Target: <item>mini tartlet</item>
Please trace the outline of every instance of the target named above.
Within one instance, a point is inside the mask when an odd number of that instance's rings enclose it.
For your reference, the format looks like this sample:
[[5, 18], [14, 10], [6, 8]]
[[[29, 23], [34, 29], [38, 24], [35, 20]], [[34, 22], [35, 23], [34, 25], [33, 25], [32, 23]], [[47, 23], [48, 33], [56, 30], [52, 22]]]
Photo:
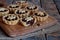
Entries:
[[0, 7], [0, 17], [1, 17], [9, 13], [9, 10], [6, 8]]
[[13, 14], [10, 14], [3, 16], [3, 21], [5, 24], [12, 25], [16, 25], [19, 21], [19, 17], [17, 15]]
[[9, 11], [15, 11], [15, 10], [20, 8], [20, 6], [16, 4], [11, 4], [7, 7], [11, 10]]
[[16, 5], [17, 4], [23, 8], [26, 8], [24, 7], [28, 6], [28, 2], [26, 1], [16, 1]]
[[27, 10], [35, 12], [35, 11], [39, 10], [39, 7], [35, 5], [30, 5], [26, 7]]
[[17, 9], [15, 12], [15, 14], [19, 16], [21, 18], [22, 17], [29, 16], [30, 12], [28, 10], [24, 9]]
[[38, 11], [40, 12], [36, 12], [33, 14], [34, 16], [37, 20], [38, 21], [42, 22], [47, 20], [47, 19], [49, 15], [45, 12], [44, 12]]
[[25, 25], [25, 27], [34, 25], [36, 23], [36, 19], [33, 17], [29, 16], [27, 17], [21, 18], [20, 21], [21, 22], [24, 27]]

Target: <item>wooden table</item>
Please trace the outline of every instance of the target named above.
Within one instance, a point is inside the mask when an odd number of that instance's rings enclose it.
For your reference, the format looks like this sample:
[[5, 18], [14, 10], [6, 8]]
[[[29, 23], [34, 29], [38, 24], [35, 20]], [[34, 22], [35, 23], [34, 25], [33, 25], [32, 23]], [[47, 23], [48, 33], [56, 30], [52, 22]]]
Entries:
[[[58, 2], [56, 2], [56, 0], [26, 0], [34, 3], [34, 4], [36, 4], [42, 7], [46, 12], [48, 12], [48, 14], [54, 17], [58, 20], [58, 22], [60, 22], [60, 16], [59, 13], [60, 11], [59, 11], [60, 10], [57, 4]], [[50, 27], [50, 28], [43, 29], [30, 34], [29, 34], [31, 38], [31, 34], [32, 34], [32, 36], [35, 36], [36, 35], [37, 36], [37, 34], [39, 34], [38, 37], [40, 34], [43, 34], [43, 37], [47, 40], [45, 37], [46, 37], [45, 34], [49, 34], [53, 32], [55, 32], [60, 29], [60, 27], [59, 27], [60, 25], [57, 23], [57, 24]], [[0, 29], [0, 39], [6, 39], [7, 38], [7, 39], [20, 39], [20, 37], [13, 38], [9, 37], [5, 34], [2, 29]], [[24, 38], [28, 36], [26, 34]], [[9, 1], [7, 0], [7, 3], [9, 3]], [[12, 0], [11, 1], [10, 3], [12, 3]], [[35, 34], [33, 35], [33, 34]]]

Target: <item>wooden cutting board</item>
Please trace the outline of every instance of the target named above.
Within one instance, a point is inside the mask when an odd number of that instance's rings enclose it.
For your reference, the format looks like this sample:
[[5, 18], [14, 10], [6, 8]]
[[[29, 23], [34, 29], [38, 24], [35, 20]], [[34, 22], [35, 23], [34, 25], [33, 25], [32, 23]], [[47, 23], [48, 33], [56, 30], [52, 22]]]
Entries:
[[44, 28], [50, 27], [55, 24], [56, 24], [57, 20], [52, 17], [48, 16], [50, 17], [44, 22], [37, 22], [35, 25], [26, 27], [23, 26], [19, 23], [15, 25], [11, 26], [6, 24], [2, 21], [2, 18], [0, 18], [0, 27], [4, 30], [6, 34], [12, 37], [21, 36], [26, 35], [32, 32], [34, 32], [40, 30]]

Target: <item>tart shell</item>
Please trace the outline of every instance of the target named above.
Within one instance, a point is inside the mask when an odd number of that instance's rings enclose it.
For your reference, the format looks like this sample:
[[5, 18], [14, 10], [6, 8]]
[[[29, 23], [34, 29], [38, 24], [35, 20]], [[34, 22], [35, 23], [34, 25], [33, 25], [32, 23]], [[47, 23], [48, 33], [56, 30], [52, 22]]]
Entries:
[[[21, 7], [19, 5], [15, 4], [11, 4], [8, 6], [8, 7], [10, 11], [14, 11], [15, 13], [15, 10], [20, 8]], [[11, 6], [14, 5], [19, 6], [18, 8], [10, 8], [9, 6]]]
[[[17, 20], [11, 21], [6, 20], [5, 17], [7, 15], [3, 16], [3, 21], [5, 24], [12, 25], [16, 25], [19, 21], [19, 17], [17, 15]], [[10, 15], [15, 15], [13, 14], [7, 14]]]
[[[37, 21], [43, 22], [47, 20], [49, 15], [45, 12], [46, 16], [45, 17], [37, 16], [36, 17], [33, 13], [34, 16], [32, 17], [34, 17], [38, 20]], [[39, 13], [38, 11], [37, 13]], [[44, 12], [43, 11], [43, 13], [44, 13]]]
[[8, 8], [6, 12], [0, 12], [0, 17], [1, 17], [9, 13], [9, 12]]
[[18, 14], [16, 13], [18, 10], [22, 10], [20, 9], [17, 9], [15, 12], [16, 16], [17, 15], [21, 18], [25, 17], [30, 15], [30, 11], [26, 10], [26, 9], [22, 9], [23, 10], [25, 10], [28, 12], [24, 14]]
[[[28, 6], [28, 2], [24, 1], [16, 1], [16, 4], [22, 7], [22, 8], [26, 8]], [[21, 2], [22, 2], [22, 3], [21, 4]]]
[[26, 22], [24, 22], [23, 23], [22, 18], [20, 20], [21, 24], [26, 27], [34, 25], [36, 22], [36, 18], [33, 17], [34, 21], [35, 22], [31, 25], [27, 25]]

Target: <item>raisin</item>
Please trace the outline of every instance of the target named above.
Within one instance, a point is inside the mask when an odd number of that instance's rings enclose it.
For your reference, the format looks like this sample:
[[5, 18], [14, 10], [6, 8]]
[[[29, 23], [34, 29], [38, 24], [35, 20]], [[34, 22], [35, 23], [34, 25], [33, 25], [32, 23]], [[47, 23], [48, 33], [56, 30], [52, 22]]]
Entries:
[[5, 13], [7, 10], [4, 10]]
[[30, 9], [28, 6], [27, 9], [31, 10], [32, 10], [32, 8]]
[[41, 17], [45, 17], [46, 16], [45, 12], [44, 15], [40, 15]]
[[16, 6], [17, 9], [19, 6]]
[[35, 14], [37, 16], [41, 16], [36, 13]]
[[14, 19], [17, 20], [17, 17]]
[[40, 24], [37, 24], [37, 26], [40, 26]]
[[36, 9], [37, 9], [37, 7], [33, 8]]
[[37, 15], [37, 13], [34, 14]]
[[11, 8], [12, 8], [12, 6], [8, 6]]
[[19, 10], [15, 13], [19, 14]]
[[16, 19], [10, 19], [14, 21]]
[[27, 20], [26, 21], [24, 17], [22, 20], [22, 21], [26, 22]]
[[30, 21], [29, 21], [27, 22], [26, 23], [26, 24], [30, 24]]
[[28, 12], [27, 10], [26, 13]]

